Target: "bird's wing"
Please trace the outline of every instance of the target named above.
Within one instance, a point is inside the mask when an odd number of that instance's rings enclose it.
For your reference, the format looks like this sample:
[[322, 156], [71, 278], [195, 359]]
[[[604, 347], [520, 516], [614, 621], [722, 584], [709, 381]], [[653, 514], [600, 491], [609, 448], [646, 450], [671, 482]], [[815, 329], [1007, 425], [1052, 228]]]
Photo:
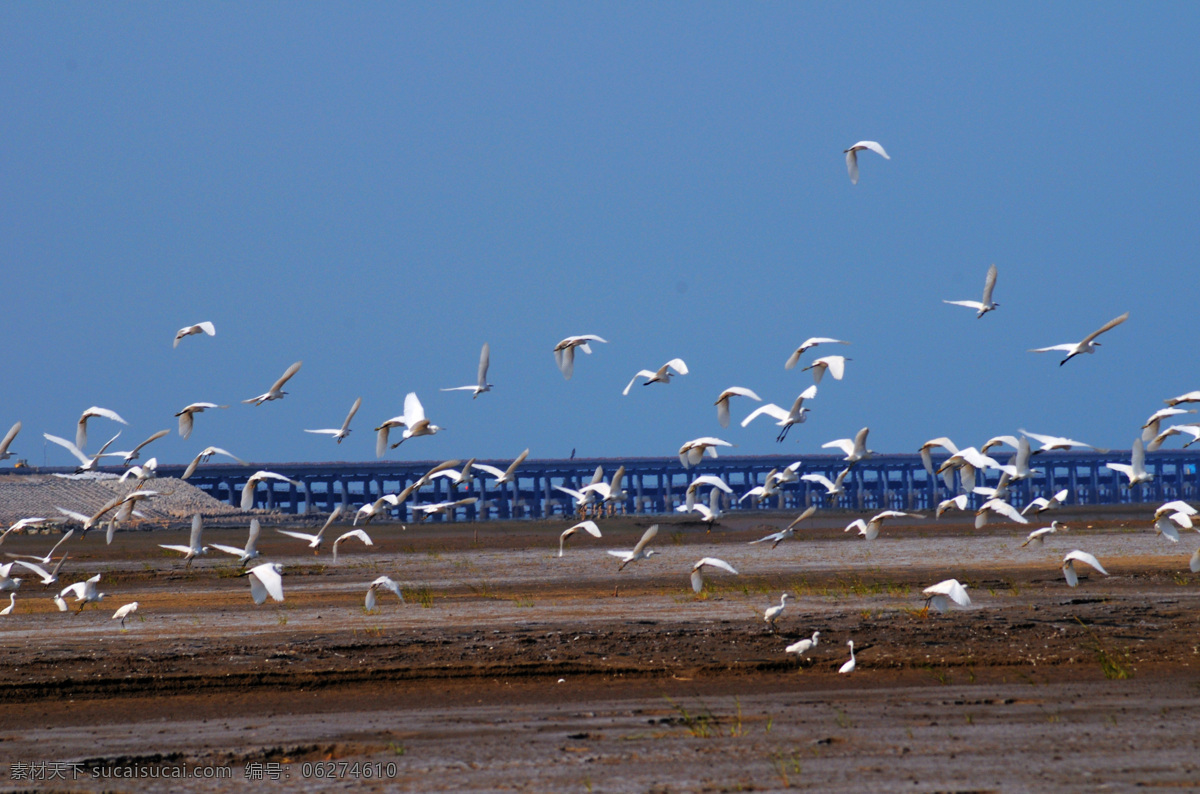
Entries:
[[805, 511], [788, 525], [787, 529], [791, 529], [801, 522], [814, 514], [818, 508], [814, 505], [808, 507]]
[[276, 529], [275, 532], [291, 537], [309, 542], [316, 540], [317, 536], [315, 535], [289, 530]]
[[8, 431], [0, 443], [0, 454], [6, 453], [10, 445], [20, 431], [23, 425], [22, 421], [18, 421]]
[[761, 398], [754, 392], [746, 387], [730, 387], [724, 390], [718, 399], [726, 399], [731, 396], [744, 396], [761, 402]]
[[486, 464], [476, 463], [473, 468], [479, 469], [496, 479], [502, 478], [505, 473], [498, 468]]
[[208, 546], [224, 553], [231, 554], [229, 555], [240, 557], [245, 553], [245, 550], [235, 547], [214, 543], [210, 543]]
[[878, 142], [872, 141], [861, 141], [856, 143], [854, 148], [863, 148], [875, 152], [886, 159], [890, 159], [883, 147]]
[[992, 302], [992, 296], [996, 282], [998, 272], [995, 264], [991, 264], [988, 270], [985, 279], [985, 285], [982, 300], [983, 305], [990, 305]]
[[102, 457], [110, 445], [114, 443], [121, 434], [119, 430], [118, 433], [103, 445], [94, 456], [91, 460], [97, 460]]
[[373, 546], [374, 543], [365, 531], [361, 529], [354, 529], [341, 535], [335, 540], [335, 544], [339, 543], [352, 537], [360, 539], [366, 546]]
[[[276, 564], [267, 563], [259, 566], [250, 571], [252, 582], [252, 592], [254, 581], [258, 581], [265, 590], [275, 601], [280, 602], [284, 601], [281, 576]], [[255, 602], [262, 603], [257, 597]]]
[[689, 486], [689, 489], [703, 485], [710, 485], [720, 489], [726, 493], [732, 494], [733, 490], [724, 480], [717, 476], [713, 475], [703, 475], [695, 478]]
[[1108, 575], [1108, 573], [1103, 567], [1094, 555], [1080, 550], [1073, 550], [1064, 557], [1064, 564], [1073, 560], [1085, 563], [1089, 565], [1104, 575]]
[[633, 550], [633, 555], [636, 556], [642, 551], [657, 534], [660, 526], [656, 524], [648, 528], [637, 543]]
[[203, 525], [202, 516], [198, 513], [193, 515], [191, 522], [190, 536], [189, 539], [190, 547], [194, 549], [200, 547]]
[[848, 532], [853, 529], [858, 530], [860, 534], [866, 534], [867, 524], [863, 519], [859, 518], [854, 520], [844, 528], [843, 532]]
[[524, 461], [528, 456], [530, 451], [527, 447], [509, 466], [504, 473], [504, 477], [508, 479], [512, 477], [516, 470]]
[[219, 454], [230, 458], [242, 465], [246, 465], [246, 462], [237, 457], [232, 453], [220, 448], [213, 447], [209, 447], [206, 451], [207, 454]]
[[405, 423], [410, 427], [427, 418], [424, 409], [416, 393], [410, 391], [406, 396], [404, 406], [404, 411], [403, 415]]
[[574, 350], [573, 346], [572, 347], [556, 348], [554, 352], [557, 364], [565, 379], [569, 379], [573, 376]]
[[87, 417], [96, 416], [106, 418], [128, 426], [128, 422], [121, 417], [114, 411], [101, 407], [93, 406], [85, 411], [80, 421], [85, 421]]
[[291, 365], [275, 383], [271, 387], [270, 392], [274, 392], [280, 390], [288, 380], [294, 376], [298, 372], [302, 365], [302, 361], [297, 361]]
[[705, 566], [709, 566], [719, 568], [733, 574], [738, 574], [737, 570], [729, 563], [718, 558], [709, 557], [705, 557], [695, 563], [694, 570], [700, 569]]
[[13, 564], [22, 566], [36, 573], [41, 577], [43, 581], [52, 580], [53, 578], [50, 573], [40, 566], [23, 560], [16, 560]]
[[850, 439], [839, 439], [823, 444], [821, 448], [836, 448], [841, 450], [848, 456], [853, 454], [854, 450], [854, 442]]
[[362, 398], [358, 397], [353, 404], [341, 427], [341, 432], [345, 433], [347, 430], [351, 421], [361, 406]]
[[136, 454], [138, 452], [143, 448], [154, 441], [159, 439], [169, 434], [170, 430], [160, 430], [136, 446], [129, 454], [130, 455]]
[[81, 450], [73, 443], [67, 440], [47, 433], [42, 433], [45, 439], [62, 447], [73, 455], [83, 464], [89, 463], [91, 459], [83, 454]]
[[185, 554], [190, 554], [193, 549], [189, 546], [169, 544], [157, 544], [162, 548], [179, 552]]
[[[827, 366], [830, 374], [835, 380], [842, 380], [844, 373], [846, 359], [842, 356], [829, 356], [821, 359]], [[815, 396], [815, 388], [812, 395]]]
[[1103, 326], [1083, 339], [1080, 343], [1081, 346], [1086, 345], [1102, 334], [1114, 328], [1127, 320], [1129, 316], [1129, 312], [1125, 312], [1124, 314], [1109, 321]]
[[598, 538], [602, 537], [601, 531], [596, 523], [589, 520], [580, 523], [571, 529], [582, 529], [594, 537]]
[[627, 396], [631, 388], [639, 377], [654, 378], [657, 373], [647, 370], [640, 370], [633, 378], [625, 388], [622, 393], [623, 395]]
[[667, 362], [665, 366], [669, 367], [674, 370], [678, 375], [686, 375], [690, 373], [685, 362], [680, 358], [674, 358]]
[[978, 311], [984, 308], [984, 304], [977, 301], [963, 300], [959, 301], [943, 300], [943, 303], [971, 308]]
[[983, 506], [1017, 523], [1027, 524], [1028, 520], [1010, 504], [1001, 500], [995, 499], [991, 499]]
[[857, 184], [859, 176], [859, 171], [857, 161], [857, 151], [853, 148], [846, 150], [846, 163], [848, 171], [852, 184]]
[[[340, 435], [342, 431], [338, 429], [328, 428], [330, 429], [304, 429], [304, 432], [315, 434], [320, 434], [332, 436], [336, 436]], [[181, 419], [181, 425], [182, 423], [182, 417]]]
[[487, 388], [487, 375], [490, 364], [490, 347], [489, 343], [485, 342], [481, 349], [478, 371], [478, 384], [479, 388]]
[[756, 418], [765, 413], [779, 421], [786, 421], [789, 417], [789, 413], [784, 409], [772, 403], [766, 403], [756, 409], [741, 422], [741, 426], [745, 427]]
[[1056, 351], [1069, 352], [1073, 351], [1078, 346], [1074, 343], [1067, 343], [1048, 347], [1034, 349], [1030, 349], [1026, 352], [1036, 352], [1040, 353], [1045, 352], [1052, 352]]
[[801, 479], [807, 481], [814, 482], [824, 486], [827, 490], [831, 492], [835, 490], [833, 482], [832, 482], [822, 474], [811, 473], [809, 474], [801, 475]]

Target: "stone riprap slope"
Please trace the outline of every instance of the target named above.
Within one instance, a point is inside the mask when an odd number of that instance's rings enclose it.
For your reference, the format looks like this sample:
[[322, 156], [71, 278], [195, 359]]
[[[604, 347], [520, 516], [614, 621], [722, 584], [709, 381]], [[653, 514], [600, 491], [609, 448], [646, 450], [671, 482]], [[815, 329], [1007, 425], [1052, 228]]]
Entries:
[[[133, 478], [121, 483], [114, 475], [76, 475], [67, 477], [55, 475], [0, 475], [0, 522], [10, 524], [22, 518], [33, 517], [57, 518], [61, 515], [55, 508], [61, 507], [90, 515], [116, 496], [133, 491], [137, 483]], [[123, 529], [158, 528], [177, 525], [197, 513], [213, 523], [237, 522], [243, 520], [245, 513], [208, 495], [191, 484], [176, 478], [159, 478], [147, 482], [143, 489], [157, 491], [160, 495], [155, 498], [143, 501], [137, 509], [146, 516], [124, 525]]]

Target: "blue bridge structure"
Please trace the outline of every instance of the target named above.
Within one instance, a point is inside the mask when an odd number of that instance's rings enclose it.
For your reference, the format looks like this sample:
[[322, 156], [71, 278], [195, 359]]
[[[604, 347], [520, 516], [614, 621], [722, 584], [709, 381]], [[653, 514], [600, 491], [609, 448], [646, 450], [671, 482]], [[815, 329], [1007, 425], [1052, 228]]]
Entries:
[[[769, 472], [800, 461], [799, 474], [816, 473], [833, 480], [845, 464], [839, 455], [779, 456], [721, 456], [686, 470], [677, 458], [609, 458], [525, 460], [517, 471], [516, 482], [498, 487], [482, 471], [460, 487], [441, 477], [425, 485], [392, 513], [394, 520], [411, 520], [413, 505], [477, 497], [479, 501], [460, 508], [447, 518], [472, 520], [563, 517], [575, 515], [575, 501], [555, 485], [576, 490], [590, 482], [597, 467], [603, 467], [606, 482], [621, 465], [626, 469], [619, 509], [629, 514], [665, 514], [683, 502], [687, 485], [701, 473], [720, 476], [735, 490], [722, 500], [721, 510], [800, 510], [811, 504], [854, 510], [932, 511], [941, 500], [953, 495], [938, 476], [930, 477], [917, 454], [877, 454], [856, 464], [844, 482], [844, 493], [828, 504], [823, 486], [803, 480], [783, 485], [778, 494], [760, 502], [738, 499], [748, 490], [763, 483]], [[219, 464], [201, 466], [188, 481], [216, 499], [240, 505], [242, 486], [260, 468], [282, 474], [300, 484], [266, 480], [256, 489], [254, 506], [296, 514], [330, 512], [338, 505], [352, 509], [390, 493], [397, 493], [429, 471], [438, 461], [382, 462], [280, 463], [244, 466]], [[1062, 488], [1070, 489], [1069, 505], [1099, 505], [1158, 503], [1173, 499], [1195, 500], [1200, 492], [1197, 472], [1200, 452], [1173, 450], [1147, 453], [1145, 467], [1156, 475], [1152, 481], [1129, 489], [1126, 477], [1105, 467], [1106, 462], [1128, 462], [1129, 452], [1053, 452], [1034, 455], [1030, 462], [1037, 474], [1010, 486], [1011, 502], [1021, 508], [1036, 496], [1049, 497]], [[160, 465], [159, 476], [181, 476], [184, 466]], [[995, 485], [999, 472], [991, 471], [979, 475], [976, 485]], [[480, 461], [505, 469], [510, 460]], [[935, 466], [947, 458], [934, 456]]]

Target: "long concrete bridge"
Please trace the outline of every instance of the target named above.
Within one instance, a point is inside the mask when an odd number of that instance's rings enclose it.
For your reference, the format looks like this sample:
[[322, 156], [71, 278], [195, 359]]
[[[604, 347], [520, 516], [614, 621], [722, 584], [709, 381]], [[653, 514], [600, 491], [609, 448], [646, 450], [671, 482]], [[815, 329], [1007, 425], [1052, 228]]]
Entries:
[[[606, 482], [622, 464], [625, 468], [623, 510], [629, 513], [658, 514], [671, 512], [683, 499], [688, 483], [701, 473], [720, 476], [735, 489], [733, 498], [725, 497], [722, 510], [797, 509], [826, 502], [825, 489], [804, 480], [784, 485], [779, 494], [761, 502], [737, 500], [752, 487], [761, 485], [770, 471], [800, 461], [800, 474], [819, 473], [833, 480], [844, 465], [839, 455], [803, 456], [722, 456], [685, 470], [677, 458], [627, 458], [526, 460], [517, 471], [517, 482], [498, 488], [481, 471], [465, 486], [454, 487], [446, 478], [435, 479], [393, 512], [396, 520], [410, 520], [410, 506], [477, 496], [480, 501], [458, 509], [456, 518], [471, 520], [570, 516], [575, 508], [572, 498], [554, 486], [576, 489], [590, 481], [597, 467], [603, 467]], [[265, 469], [287, 476], [301, 485], [269, 480], [257, 486], [254, 506], [294, 513], [328, 512], [340, 504], [353, 509], [384, 494], [398, 492], [436, 465], [437, 461], [383, 462], [285, 463], [248, 466], [220, 464], [201, 466], [188, 480], [215, 498], [236, 505], [240, 503], [242, 486], [256, 470]], [[1103, 466], [1107, 462], [1128, 462], [1129, 452], [1058, 452], [1035, 455], [1031, 461], [1038, 474], [1011, 487], [1013, 503], [1021, 507], [1035, 496], [1047, 496], [1064, 487], [1070, 490], [1069, 504], [1111, 505], [1197, 498], [1200, 490], [1197, 473], [1200, 452], [1173, 450], [1148, 453], [1145, 466], [1156, 475], [1152, 482], [1128, 489], [1124, 476]], [[843, 509], [929, 511], [951, 494], [939, 477], [929, 477], [917, 454], [876, 455], [857, 464], [844, 482], [845, 493], [829, 506]], [[180, 476], [184, 467], [167, 465], [159, 467], [160, 476]], [[993, 471], [980, 476], [977, 485], [995, 485], [998, 475]], [[504, 469], [510, 461], [480, 461]]]

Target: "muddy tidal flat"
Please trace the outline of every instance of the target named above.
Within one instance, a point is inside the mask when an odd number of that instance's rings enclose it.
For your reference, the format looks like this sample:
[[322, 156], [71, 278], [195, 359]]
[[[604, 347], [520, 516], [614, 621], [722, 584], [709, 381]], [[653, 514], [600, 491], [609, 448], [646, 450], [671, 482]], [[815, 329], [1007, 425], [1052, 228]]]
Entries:
[[[100, 573], [105, 599], [77, 614], [60, 612], [35, 576], [23, 581], [11, 614], [0, 619], [5, 654], [0, 784], [7, 790], [291, 790], [641, 792], [813, 790], [902, 791], [1086, 791], [1200, 787], [1200, 577], [1187, 567], [1200, 535], [1189, 533], [1176, 545], [1154, 535], [1142, 511], [1060, 511], [1072, 528], [1039, 546], [1020, 547], [1030, 527], [995, 522], [978, 531], [961, 519], [888, 523], [874, 542], [841, 531], [856, 514], [823, 514], [776, 548], [747, 542], [786, 525], [794, 515], [742, 514], [707, 533], [700, 524], [663, 520], [652, 557], [619, 571], [608, 549], [631, 548], [651, 519], [600, 519], [603, 539], [576, 535], [557, 558], [562, 521], [368, 527], [375, 546], [343, 542], [337, 562], [265, 527], [259, 544], [266, 560], [283, 564], [285, 601], [255, 606], [235, 559], [213, 551], [189, 567], [158, 543], [186, 543], [186, 532], [120, 532], [110, 547], [99, 532], [72, 543], [63, 585]], [[969, 585], [972, 605], [943, 614], [925, 612], [921, 589], [951, 576]], [[1110, 575], [1082, 568], [1079, 587], [1068, 588], [1059, 566], [1072, 548], [1096, 554]], [[693, 563], [706, 555], [727, 560], [740, 574], [712, 573], [698, 597], [687, 580]], [[362, 608], [368, 583], [384, 574], [402, 584], [405, 602], [386, 592], [372, 614]], [[46, 553], [54, 536], [9, 536], [2, 551]], [[761, 615], [786, 592], [793, 595], [772, 634]], [[241, 546], [245, 529], [212, 529], [204, 541]], [[782, 649], [816, 631], [820, 643], [800, 659]], [[135, 599], [140, 607], [122, 631], [112, 611]], [[842, 676], [849, 640], [854, 640], [857, 669]]]

